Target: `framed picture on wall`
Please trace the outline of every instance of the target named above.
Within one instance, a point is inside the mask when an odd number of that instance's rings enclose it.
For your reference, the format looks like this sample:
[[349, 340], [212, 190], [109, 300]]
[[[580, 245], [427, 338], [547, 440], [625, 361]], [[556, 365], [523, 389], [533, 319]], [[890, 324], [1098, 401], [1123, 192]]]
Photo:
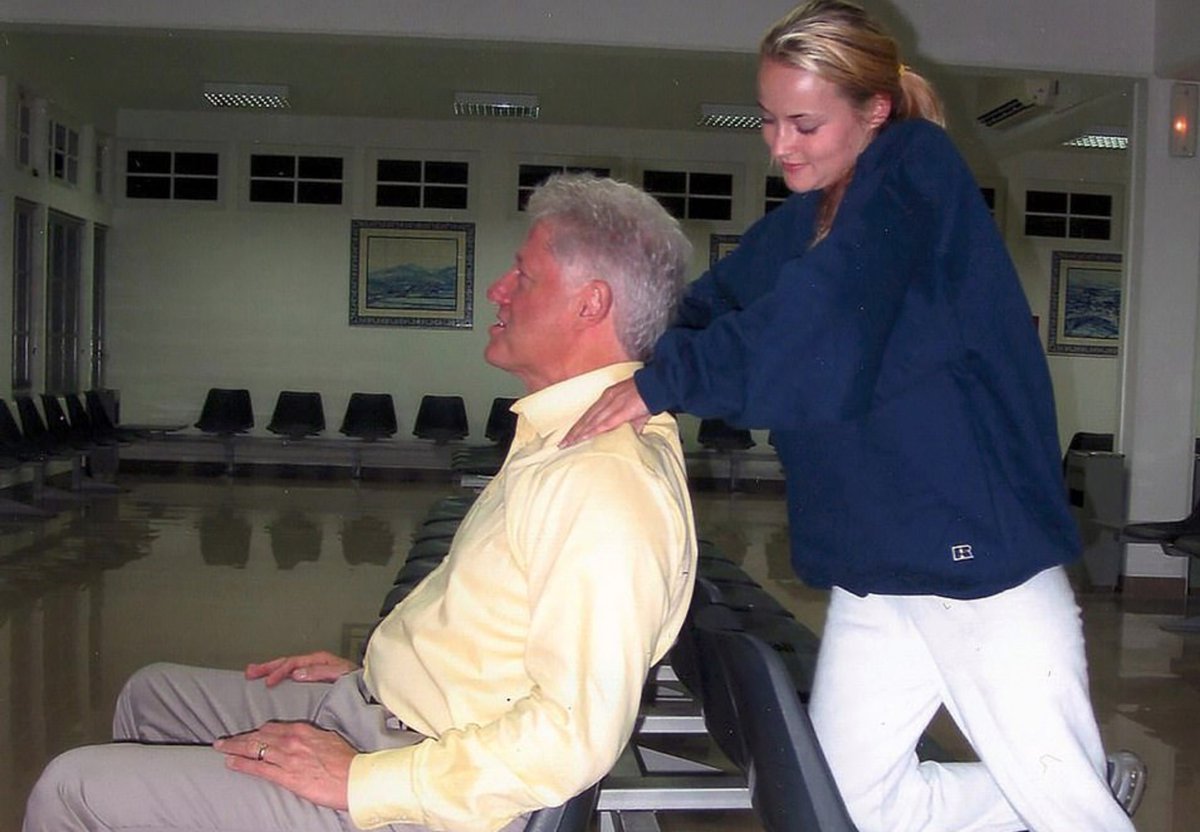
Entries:
[[471, 328], [473, 324], [474, 223], [352, 220], [349, 319], [350, 325], [423, 327], [428, 328]]
[[1048, 330], [1048, 353], [1105, 356], [1117, 356], [1120, 345], [1120, 326], [1122, 295], [1122, 255], [1112, 253], [1055, 251], [1052, 255], [1050, 318]]
[[734, 250], [740, 242], [740, 235], [732, 234], [710, 234], [709, 269], [721, 259]]

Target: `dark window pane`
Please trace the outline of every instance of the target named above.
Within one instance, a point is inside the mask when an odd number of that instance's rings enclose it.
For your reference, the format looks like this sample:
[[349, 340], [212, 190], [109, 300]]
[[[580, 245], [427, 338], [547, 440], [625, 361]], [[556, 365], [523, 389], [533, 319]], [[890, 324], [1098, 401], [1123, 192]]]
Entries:
[[732, 176], [728, 174], [692, 173], [690, 177], [690, 193], [698, 195], [727, 196], [732, 195]]
[[376, 205], [384, 207], [420, 207], [420, 185], [413, 185], [378, 184], [376, 191]]
[[776, 199], [786, 199], [790, 194], [783, 177], [771, 176], [766, 178], [766, 197]]
[[989, 210], [994, 211], [995, 207], [996, 192], [994, 188], [986, 187], [981, 187], [980, 192]]
[[425, 208], [462, 209], [467, 208], [467, 189], [463, 187], [451, 187], [425, 186]]
[[199, 176], [217, 176], [219, 171], [219, 156], [215, 153], [202, 153], [176, 152], [174, 162], [174, 169], [176, 174]]
[[382, 159], [377, 161], [377, 182], [404, 182], [419, 183], [421, 179], [421, 162], [413, 160], [402, 160]]
[[170, 173], [171, 167], [171, 156], [170, 152], [145, 151], [128, 151], [127, 156], [127, 172], [132, 173]]
[[1082, 214], [1091, 216], [1112, 217], [1112, 199], [1111, 195], [1091, 194], [1071, 194], [1070, 214]]
[[643, 188], [647, 191], [653, 193], [671, 193], [682, 194], [686, 192], [686, 184], [687, 176], [686, 172], [662, 171], [645, 171], [643, 175]]
[[251, 156], [251, 177], [259, 178], [266, 177], [293, 178], [295, 172], [295, 156], [256, 154]]
[[1072, 217], [1070, 221], [1069, 234], [1070, 238], [1100, 240], [1109, 240], [1111, 233], [1111, 221], [1107, 219], [1101, 219]]
[[518, 186], [522, 188], [531, 188], [541, 184], [552, 175], [563, 171], [561, 166], [536, 165], [520, 165]]
[[566, 168], [566, 172], [573, 173], [590, 173], [599, 178], [607, 178], [611, 176], [611, 169], [606, 167], [582, 166], [571, 166]]
[[290, 203], [294, 202], [294, 184], [291, 180], [283, 181], [267, 179], [251, 180], [250, 187], [250, 202]]
[[769, 213], [784, 204], [782, 200], [767, 200], [764, 202], [763, 215]]
[[297, 186], [297, 202], [312, 204], [329, 204], [334, 205], [341, 204], [342, 198], [342, 184], [338, 182], [322, 182], [300, 181]]
[[532, 195], [533, 189], [531, 188], [519, 188], [517, 195], [517, 211], [526, 211], [528, 202]]
[[1030, 236], [1037, 236], [1066, 238], [1066, 217], [1027, 215], [1025, 221], [1025, 235]]
[[462, 162], [452, 162], [426, 161], [425, 166], [425, 182], [430, 183], [467, 185], [468, 180], [468, 163]]
[[169, 199], [171, 183], [169, 177], [145, 176], [135, 176], [131, 175], [126, 178], [126, 197], [133, 199]]
[[1026, 211], [1042, 213], [1067, 213], [1067, 194], [1063, 192], [1033, 191], [1026, 191]]
[[692, 219], [713, 220], [727, 220], [731, 218], [731, 209], [732, 201], [728, 199], [701, 197], [693, 197], [688, 199], [688, 217]]
[[309, 179], [342, 180], [343, 160], [339, 157], [324, 157], [302, 156], [298, 160], [299, 164], [298, 177]]
[[686, 199], [681, 196], [667, 196], [657, 195], [655, 197], [670, 215], [679, 219], [685, 218]]
[[218, 180], [213, 178], [176, 177], [174, 184], [174, 198], [184, 200], [197, 200], [214, 201], [218, 199]]

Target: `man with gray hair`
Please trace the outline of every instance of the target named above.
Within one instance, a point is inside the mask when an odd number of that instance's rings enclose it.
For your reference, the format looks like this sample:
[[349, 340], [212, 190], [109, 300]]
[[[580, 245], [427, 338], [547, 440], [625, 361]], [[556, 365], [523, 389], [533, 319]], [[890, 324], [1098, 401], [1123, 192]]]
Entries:
[[484, 354], [488, 362], [519, 377], [529, 393], [513, 406], [519, 420], [509, 458], [463, 520], [446, 560], [382, 620], [369, 640], [362, 668], [326, 652], [279, 658], [235, 672], [159, 664], [135, 673], [117, 701], [113, 744], [75, 749], [50, 762], [28, 801], [25, 832], [111, 829], [338, 830], [387, 826], [407, 830], [519, 831], [532, 811], [564, 802], [605, 775], [631, 735], [646, 674], [672, 644], [688, 608], [697, 553], [678, 430], [670, 416], [653, 416], [639, 433], [629, 426], [566, 449], [558, 446], [568, 429], [609, 384], [630, 377], [669, 322], [691, 249], [677, 225], [652, 198], [628, 185], [586, 175], [551, 178], [529, 201], [532, 226], [512, 265], [487, 291], [498, 312]]

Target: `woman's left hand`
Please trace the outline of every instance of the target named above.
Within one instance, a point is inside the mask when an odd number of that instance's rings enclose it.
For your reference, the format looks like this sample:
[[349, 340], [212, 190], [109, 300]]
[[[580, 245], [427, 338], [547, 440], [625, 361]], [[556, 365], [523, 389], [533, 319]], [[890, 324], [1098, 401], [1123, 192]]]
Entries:
[[560, 447], [568, 447], [628, 423], [640, 432], [648, 421], [651, 415], [632, 378], [613, 384], [603, 392], [600, 397], [579, 419], [560, 443]]

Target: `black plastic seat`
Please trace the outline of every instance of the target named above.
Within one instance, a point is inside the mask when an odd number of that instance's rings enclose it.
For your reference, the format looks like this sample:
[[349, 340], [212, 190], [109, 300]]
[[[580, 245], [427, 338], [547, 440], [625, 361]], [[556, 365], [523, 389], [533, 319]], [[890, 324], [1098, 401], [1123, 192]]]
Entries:
[[206, 395], [199, 420], [195, 423], [195, 427], [205, 433], [217, 436], [223, 442], [225, 453], [225, 474], [232, 476], [235, 471], [235, 437], [252, 429], [254, 425], [253, 409], [249, 390], [242, 389], [211, 388]]
[[1200, 502], [1198, 502], [1186, 518], [1174, 520], [1138, 522], [1127, 524], [1121, 529], [1120, 536], [1121, 542], [1142, 543], [1168, 543], [1183, 536], [1200, 535]]
[[85, 392], [84, 397], [87, 415], [91, 423], [93, 435], [111, 438], [121, 443], [127, 443], [142, 438], [142, 434], [135, 430], [123, 427], [119, 423], [116, 412], [117, 408], [116, 401], [112, 391], [92, 389]]
[[735, 614], [725, 608], [711, 605], [698, 613], [695, 622], [697, 652], [704, 663], [719, 663], [735, 715], [731, 725], [727, 719], [717, 727], [719, 731], [736, 731], [735, 748], [744, 749], [753, 810], [766, 832], [789, 832], [800, 829], [816, 832], [857, 832], [847, 812], [809, 718], [779, 655], [764, 641], [745, 631]]
[[708, 418], [701, 420], [697, 435], [697, 442], [705, 448], [719, 452], [725, 453], [753, 448], [756, 444], [749, 430], [732, 426], [720, 419]]
[[17, 415], [20, 422], [22, 432], [28, 442], [49, 456], [60, 456], [74, 451], [67, 443], [58, 439], [49, 429], [32, 397], [27, 395], [21, 395], [14, 398], [17, 409]]
[[600, 785], [599, 781], [559, 806], [545, 808], [531, 813], [524, 832], [587, 832], [598, 800]]
[[290, 439], [298, 439], [317, 435], [323, 432], [326, 427], [323, 405], [320, 392], [281, 391], [278, 396], [270, 422], [267, 426], [267, 430]]
[[36, 461], [46, 458], [46, 452], [38, 445], [29, 441], [23, 432], [6, 401], [0, 399], [0, 448], [4, 453], [22, 461]]
[[491, 404], [485, 430], [485, 437], [494, 443], [507, 448], [511, 443], [515, 433], [517, 422], [517, 415], [511, 409], [518, 399], [510, 397], [496, 397]]
[[[393, 398], [388, 393], [368, 393], [356, 392], [351, 395], [339, 430], [343, 435], [361, 440], [363, 444], [393, 437], [397, 431], [397, 421]], [[362, 445], [356, 445], [353, 450], [352, 471], [351, 476], [355, 479], [360, 479], [362, 475]]]
[[194, 426], [203, 432], [223, 436], [229, 436], [247, 432], [254, 427], [253, 409], [249, 391], [245, 389], [233, 389], [213, 388], [208, 391], [199, 419]]
[[34, 500], [32, 504], [14, 499], [0, 498], [0, 516], [43, 518], [54, 515], [51, 507], [37, 504], [41, 501], [43, 486], [45, 454], [25, 438], [6, 401], [0, 399], [0, 468], [11, 470], [26, 465], [32, 467], [34, 478]]
[[451, 464], [453, 469], [462, 473], [483, 476], [494, 476], [499, 470], [506, 458], [515, 434], [517, 417], [510, 407], [518, 400], [514, 398], [498, 397], [493, 400], [485, 429], [485, 436], [492, 444], [473, 446], [460, 449], [453, 454]]
[[42, 393], [40, 397], [47, 430], [62, 449], [72, 448], [79, 450], [86, 450], [91, 446], [86, 429], [76, 429], [69, 420], [59, 398], [51, 394]]
[[90, 483], [85, 481], [83, 470], [86, 455], [84, 450], [76, 446], [69, 436], [69, 425], [64, 429], [62, 424], [56, 421], [55, 430], [51, 431], [31, 396], [22, 395], [15, 398], [22, 433], [31, 447], [36, 448], [42, 457], [35, 476], [35, 501], [51, 504], [55, 503], [76, 504], [81, 500], [81, 495], [51, 488], [45, 483], [46, 463], [49, 459], [69, 460], [71, 464], [71, 491], [96, 490], [111, 492], [117, 490], [110, 484]]
[[351, 395], [340, 429], [341, 434], [366, 441], [389, 438], [397, 432], [396, 414], [392, 395], [384, 393], [364, 393], [356, 392]]
[[732, 426], [722, 420], [714, 418], [701, 419], [697, 435], [697, 441], [704, 448], [726, 457], [729, 473], [728, 486], [730, 491], [736, 491], [739, 471], [739, 453], [753, 448], [756, 444], [749, 430]]
[[115, 431], [103, 431], [98, 429], [88, 414], [84, 403], [78, 394], [66, 394], [62, 398], [66, 406], [66, 414], [73, 432], [91, 445], [113, 445], [119, 441]]
[[432, 440], [437, 444], [443, 444], [449, 441], [463, 439], [469, 435], [469, 427], [465, 404], [461, 396], [451, 395], [424, 395], [421, 401], [414, 425], [413, 435], [419, 438]]

